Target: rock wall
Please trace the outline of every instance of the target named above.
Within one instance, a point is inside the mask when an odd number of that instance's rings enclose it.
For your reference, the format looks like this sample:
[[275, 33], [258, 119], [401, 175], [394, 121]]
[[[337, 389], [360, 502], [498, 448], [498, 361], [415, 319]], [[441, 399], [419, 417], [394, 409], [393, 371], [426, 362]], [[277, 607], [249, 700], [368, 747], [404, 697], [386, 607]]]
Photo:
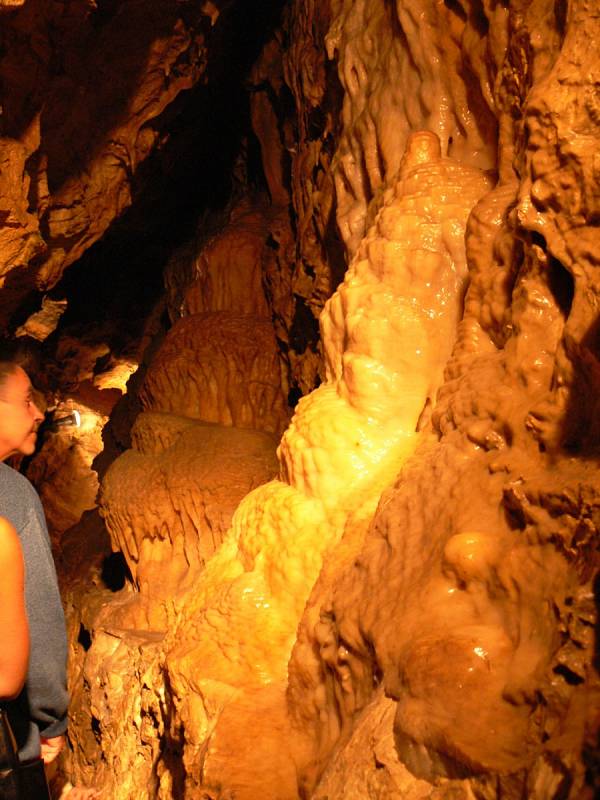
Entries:
[[[249, 71], [250, 115], [261, 153], [265, 191], [257, 195], [248, 184], [229, 209], [171, 257], [165, 276], [170, 329], [148, 354], [135, 393], [141, 409], [122, 454], [102, 473], [100, 510], [63, 534], [61, 560], [71, 639], [72, 745], [62, 769], [72, 782], [101, 786], [109, 798], [389, 799], [593, 798], [598, 789], [597, 569], [598, 565], [598, 376], [597, 309], [598, 213], [597, 12], [588, 0], [511, 0], [507, 2], [289, 2], [282, 21]], [[35, 220], [23, 211], [18, 180], [7, 203], [25, 221], [7, 229], [6, 265], [41, 263], [39, 275], [55, 275], [102, 227], [91, 225], [41, 257]], [[105, 557], [110, 549], [122, 555], [121, 580], [109, 581]], [[40, 464], [36, 476], [65, 492]], [[10, 19], [13, 34], [31, 2]], [[286, 401], [302, 395], [290, 422]], [[112, 172], [108, 197], [121, 190]], [[59, 191], [49, 208], [66, 207]], [[202, 67], [194, 58], [184, 80]]]
[[210, 18], [202, 8], [183, 18], [170, 3], [103, 3], [99, 9], [84, 0], [69, 2], [55, 8], [33, 0], [3, 14], [0, 77], [3, 86], [1, 158], [3, 163], [1, 196], [4, 221], [2, 237], [3, 325], [32, 287], [44, 290], [55, 285], [65, 268], [76, 261], [106, 231], [114, 219], [131, 203], [137, 170], [162, 140], [161, 114], [179, 94], [197, 84], [206, 67]]

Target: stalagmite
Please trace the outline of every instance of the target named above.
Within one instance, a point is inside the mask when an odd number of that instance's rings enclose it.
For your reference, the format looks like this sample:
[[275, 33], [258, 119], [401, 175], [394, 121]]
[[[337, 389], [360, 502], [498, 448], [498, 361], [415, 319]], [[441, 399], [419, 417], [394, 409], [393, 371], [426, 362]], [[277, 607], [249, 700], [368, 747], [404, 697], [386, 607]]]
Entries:
[[[397, 185], [387, 196], [342, 285], [327, 304], [321, 319], [329, 375], [326, 383], [301, 402], [279, 448], [283, 479], [255, 490], [238, 506], [226, 545], [208, 565], [202, 586], [186, 606], [174, 638], [180, 643], [166, 655], [170, 681], [190, 740], [184, 759], [191, 773], [203, 738], [196, 733], [216, 726], [204, 765], [206, 789], [226, 774], [237, 797], [252, 798], [259, 791], [257, 778], [222, 764], [219, 741], [233, 736], [242, 753], [248, 749], [238, 715], [207, 710], [220, 707], [223, 690], [197, 684], [190, 694], [194, 663], [209, 664], [213, 681], [243, 690], [285, 683], [287, 663], [305, 604], [327, 556], [342, 538], [348, 519], [361, 517], [364, 525], [374, 511], [381, 492], [416, 446], [418, 424], [439, 384], [460, 313], [465, 275], [463, 235], [467, 214], [489, 184], [480, 170], [462, 168], [448, 159], [441, 159], [438, 137], [426, 132], [411, 137]], [[265, 796], [295, 796], [293, 784]], [[276, 714], [271, 696], [262, 714]]]

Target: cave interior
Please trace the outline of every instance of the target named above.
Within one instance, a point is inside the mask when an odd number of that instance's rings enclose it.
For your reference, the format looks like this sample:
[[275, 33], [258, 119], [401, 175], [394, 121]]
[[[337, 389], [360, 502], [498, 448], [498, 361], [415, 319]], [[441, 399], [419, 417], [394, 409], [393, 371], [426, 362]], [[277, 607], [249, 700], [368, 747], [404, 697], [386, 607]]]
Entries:
[[32, 481], [44, 506], [67, 621], [70, 706], [67, 746], [48, 774], [56, 799], [93, 787], [107, 800], [593, 800], [600, 796], [599, 608], [600, 444], [600, 255], [600, 19], [594, 0], [176, 0], [0, 0], [0, 336], [22, 352], [45, 413], [34, 455], [8, 462]]

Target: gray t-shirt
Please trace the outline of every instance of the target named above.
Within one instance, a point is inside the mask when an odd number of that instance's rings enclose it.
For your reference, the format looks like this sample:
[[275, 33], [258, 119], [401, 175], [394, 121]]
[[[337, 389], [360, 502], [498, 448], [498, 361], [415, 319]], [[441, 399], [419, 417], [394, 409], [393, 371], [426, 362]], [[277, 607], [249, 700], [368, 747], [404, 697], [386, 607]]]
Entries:
[[6, 705], [22, 759], [29, 759], [39, 755], [41, 735], [48, 738], [63, 734], [67, 727], [68, 696], [66, 682], [67, 643], [64, 616], [44, 513], [38, 494], [26, 477], [0, 462], [0, 514], [6, 517], [16, 528], [21, 541], [25, 565], [25, 594], [30, 636], [30, 655], [26, 684], [19, 697]]

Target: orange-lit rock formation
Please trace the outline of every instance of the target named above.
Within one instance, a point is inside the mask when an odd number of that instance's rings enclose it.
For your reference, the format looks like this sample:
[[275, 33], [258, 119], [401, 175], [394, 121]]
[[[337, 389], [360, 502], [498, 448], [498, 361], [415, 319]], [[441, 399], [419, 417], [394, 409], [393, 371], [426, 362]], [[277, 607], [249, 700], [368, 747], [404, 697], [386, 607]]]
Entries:
[[170, 3], [154, 3], [151, 8], [133, 1], [97, 9], [96, 5], [77, 0], [58, 10], [34, 0], [19, 4], [3, 4], [15, 9], [3, 14], [1, 79], [4, 89], [2, 111], [3, 129], [0, 149], [2, 168], [0, 203], [6, 220], [1, 232], [3, 255], [1, 275], [3, 283], [14, 269], [24, 272], [20, 282], [13, 275], [4, 294], [4, 316], [33, 283], [40, 288], [53, 287], [67, 266], [77, 260], [107, 229], [113, 220], [132, 202], [138, 168], [165, 139], [161, 131], [161, 115], [179, 94], [198, 83], [206, 67], [207, 44], [206, 29], [210, 30], [210, 10], [202, 7], [184, 19]]
[[149, 368], [141, 394], [142, 405], [145, 409], [169, 412], [213, 422], [276, 432], [280, 431], [285, 424], [287, 412], [282, 395], [280, 370], [272, 327], [268, 320], [224, 312], [211, 312], [185, 317], [174, 325]]
[[144, 413], [139, 416], [133, 431], [133, 449], [122, 456], [109, 471], [103, 484], [106, 523], [113, 536], [113, 548], [124, 553], [136, 588], [152, 609], [148, 614], [155, 619], [151, 626], [163, 627], [166, 618], [161, 620], [159, 605], [170, 606], [182, 592], [190, 589], [198, 579], [198, 573], [220, 545], [234, 510], [243, 496], [256, 486], [269, 480], [276, 471], [273, 438], [255, 431], [247, 431], [192, 421], [185, 418], [161, 414]]
[[[511, 0], [505, 3], [328, 0], [320, 3], [291, 0], [245, 77], [254, 136], [240, 143], [230, 204], [203, 216], [194, 238], [171, 254], [165, 273], [169, 330], [136, 350], [137, 379], [128, 384], [135, 423], [111, 443], [105, 426], [100, 517], [90, 513], [64, 535], [63, 576], [71, 640], [72, 748], [61, 767], [71, 782], [102, 786], [107, 798], [279, 800], [500, 800], [592, 800], [600, 785], [598, 738], [597, 605], [599, 478], [598, 219], [598, 14], [586, 0]], [[131, 198], [131, 177], [169, 126], [147, 126], [179, 91], [204, 76], [203, 43], [238, 5], [204, 3], [199, 26], [158, 4], [150, 16], [157, 35], [134, 77], [129, 57], [118, 60], [130, 92], [108, 139], [93, 137], [66, 158], [51, 120], [9, 107], [0, 196], [6, 215], [0, 232], [1, 275], [12, 275], [7, 309], [21, 292], [15, 275], [50, 283], [97, 238]], [[112, 391], [113, 367], [127, 359], [96, 343], [70, 346], [58, 326], [54, 353], [64, 364], [63, 395], [69, 403], [92, 381], [98, 392]], [[85, 488], [62, 516], [69, 457], [56, 439], [32, 466], [57, 535], [93, 505], [88, 449]], [[29, 44], [16, 34], [40, 8], [30, 0], [9, 19], [0, 74], [8, 81]], [[126, 2], [91, 47], [94, 65], [127, 33], [141, 7]], [[72, 56], [72, 31], [90, 31], [95, 11], [75, 2], [56, 46]], [[105, 96], [108, 109], [116, 91], [100, 70], [96, 88], [66, 119], [68, 132]], [[108, 575], [107, 547], [123, 556], [119, 581]], [[262, 175], [252, 180], [252, 145], [261, 150]], [[65, 459], [56, 479], [44, 458]], [[64, 83], [51, 79], [47, 97], [57, 97]], [[302, 394], [291, 420], [285, 399]], [[31, 76], [24, 72], [16, 96], [24, 95]]]
[[[390, 482], [417, 442], [417, 424], [441, 378], [440, 372], [457, 318], [464, 275], [464, 252], [459, 245], [468, 212], [487, 186], [481, 173], [440, 158], [438, 138], [424, 133], [411, 141], [396, 188], [389, 194], [345, 280], [324, 309], [322, 327], [328, 367], [328, 382], [301, 402], [279, 449], [283, 480], [259, 488], [244, 500], [234, 515], [231, 533], [223, 548], [208, 566], [199, 592], [187, 603], [175, 636], [178, 643], [167, 655], [168, 678], [185, 724], [185, 761], [192, 790], [195, 785], [193, 764], [203, 759], [205, 791], [225, 778], [237, 797], [252, 798], [259, 790], [259, 782], [227, 762], [221, 748], [231, 757], [231, 747], [250, 763], [253, 749], [241, 736], [240, 723], [250, 724], [247, 691], [255, 693], [254, 705], [275, 719], [284, 714], [283, 696], [291, 647], [311, 588], [348, 527], [350, 539], [363, 530], [374, 511], [382, 488]], [[279, 757], [287, 782], [280, 781], [269, 796], [294, 797], [295, 791], [294, 752]], [[190, 675], [196, 663], [210, 663], [211, 684], [203, 685]], [[198, 730], [212, 731], [207, 757], [200, 756], [206, 733], [198, 740]], [[432, 206], [429, 199], [439, 193], [445, 200]], [[404, 334], [404, 350], [400, 353], [395, 342]], [[318, 707], [316, 697], [299, 701]], [[424, 331], [431, 325], [431, 350]], [[302, 670], [310, 663], [305, 647]], [[225, 686], [229, 702], [221, 709]], [[203, 697], [201, 708], [193, 698]], [[381, 388], [385, 382], [396, 390]], [[189, 693], [190, 679], [196, 691]], [[408, 337], [417, 329], [416, 340]]]

